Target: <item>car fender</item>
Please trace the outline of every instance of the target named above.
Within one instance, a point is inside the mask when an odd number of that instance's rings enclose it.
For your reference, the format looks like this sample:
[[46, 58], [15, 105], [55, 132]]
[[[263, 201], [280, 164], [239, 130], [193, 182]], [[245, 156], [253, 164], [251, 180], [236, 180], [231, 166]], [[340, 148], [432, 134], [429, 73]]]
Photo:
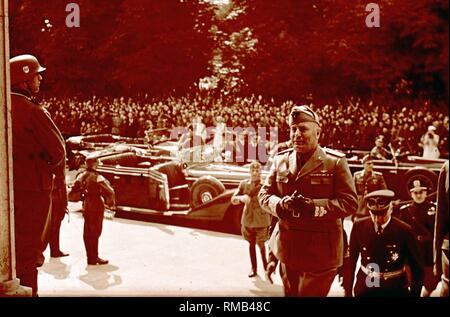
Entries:
[[203, 204], [204, 204], [218, 196], [224, 192], [225, 192], [225, 187], [218, 179], [214, 177], [209, 175], [205, 175], [196, 180], [192, 185], [190, 191], [190, 200], [192, 208], [195, 208]]

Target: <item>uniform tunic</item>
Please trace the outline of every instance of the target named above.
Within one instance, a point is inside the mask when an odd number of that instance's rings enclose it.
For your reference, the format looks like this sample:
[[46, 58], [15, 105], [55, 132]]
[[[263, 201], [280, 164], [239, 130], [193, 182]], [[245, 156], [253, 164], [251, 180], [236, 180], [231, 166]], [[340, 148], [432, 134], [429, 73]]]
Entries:
[[313, 199], [315, 207], [322, 207], [323, 212], [314, 217], [289, 217], [285, 219], [279, 219], [279, 226], [275, 228], [271, 238], [271, 249], [280, 261], [293, 268], [311, 272], [325, 270], [341, 266], [343, 261], [343, 231], [341, 219], [354, 213], [357, 208], [357, 199], [353, 180], [345, 157], [335, 157], [327, 154], [319, 145], [312, 155], [299, 170], [298, 166], [296, 152], [292, 149], [281, 152], [276, 156], [269, 175], [259, 194], [259, 198], [262, 206], [270, 211], [273, 215], [277, 216], [276, 207], [281, 198], [287, 195], [291, 195], [296, 191], [306, 197]]
[[109, 206], [115, 206], [115, 198], [113, 189], [105, 178], [94, 171], [90, 170], [87, 170], [79, 175], [74, 183], [74, 187], [79, 186], [83, 195], [83, 215], [85, 220], [83, 237], [88, 258], [88, 262], [98, 260], [98, 243], [102, 230], [102, 226], [105, 207], [104, 206], [105, 201]]
[[426, 201], [421, 204], [413, 203], [402, 206], [400, 210], [399, 218], [411, 226], [418, 242], [419, 250], [424, 262], [425, 267], [433, 265], [433, 245], [434, 227], [436, 212], [436, 204], [430, 201]]
[[271, 224], [271, 215], [261, 207], [258, 198], [258, 194], [262, 185], [260, 181], [256, 182], [252, 182], [250, 179], [241, 181], [238, 188], [233, 196], [248, 195], [250, 198], [250, 202], [245, 204], [241, 220], [242, 229], [241, 230], [244, 238], [248, 241], [264, 242], [268, 240], [269, 227]]
[[[351, 272], [355, 272], [358, 256], [361, 255], [361, 265], [367, 268], [374, 264], [378, 266], [378, 273], [382, 273], [395, 272], [405, 270], [400, 275], [386, 279], [380, 278], [380, 283], [379, 287], [369, 287], [367, 284], [368, 276], [360, 269], [358, 272], [354, 289], [355, 296], [409, 296], [408, 281], [405, 266], [408, 263], [411, 269], [412, 277], [411, 294], [415, 296], [419, 296], [421, 291], [423, 274], [423, 266], [413, 232], [410, 226], [394, 217], [391, 217], [389, 223], [384, 229], [382, 235], [377, 235], [374, 223], [370, 217], [365, 217], [355, 222], [353, 226], [350, 238], [350, 262]], [[351, 285], [353, 285], [354, 275], [351, 273]]]
[[[64, 140], [49, 114], [42, 106], [31, 100], [29, 92], [25, 91], [14, 90], [11, 94], [13, 171], [14, 179], [14, 210], [16, 261], [16, 271], [22, 285], [32, 287], [33, 295], [37, 295], [37, 272], [36, 267], [37, 257], [41, 255], [44, 232], [49, 214], [51, 202], [51, 193], [54, 186], [58, 189], [65, 188], [65, 149]], [[67, 197], [64, 201], [67, 205]]]
[[356, 214], [359, 216], [365, 216], [369, 214], [364, 204], [363, 197], [367, 194], [376, 190], [387, 189], [387, 186], [382, 173], [375, 171], [369, 174], [362, 170], [363, 171], [358, 171], [354, 173], [353, 178], [358, 198], [358, 209]]

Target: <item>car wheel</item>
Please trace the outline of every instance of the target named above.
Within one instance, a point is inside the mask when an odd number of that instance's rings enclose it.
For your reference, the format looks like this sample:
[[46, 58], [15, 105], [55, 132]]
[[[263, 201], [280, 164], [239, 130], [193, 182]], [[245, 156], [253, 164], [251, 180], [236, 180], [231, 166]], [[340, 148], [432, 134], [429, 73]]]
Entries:
[[211, 176], [203, 176], [196, 180], [193, 184], [191, 188], [191, 206], [194, 208], [206, 203], [211, 200], [223, 193], [225, 189], [224, 185], [217, 179]]
[[429, 170], [425, 169], [412, 169], [405, 174], [405, 178], [404, 189], [408, 198], [410, 195], [410, 189], [413, 185], [414, 180], [420, 180], [421, 184], [428, 188], [428, 194], [432, 194], [436, 191], [437, 175], [433, 172]]

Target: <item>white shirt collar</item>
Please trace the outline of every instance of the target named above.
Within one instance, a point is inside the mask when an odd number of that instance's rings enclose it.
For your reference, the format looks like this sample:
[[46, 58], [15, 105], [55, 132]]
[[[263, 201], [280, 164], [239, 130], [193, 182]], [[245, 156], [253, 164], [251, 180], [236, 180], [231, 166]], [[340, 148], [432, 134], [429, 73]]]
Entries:
[[[381, 225], [383, 231], [384, 231], [386, 227], [387, 227], [390, 222], [392, 217], [390, 215], [388, 219], [384, 224]], [[377, 226], [379, 225], [375, 224], [374, 223], [375, 231], [376, 233], [377, 231]]]

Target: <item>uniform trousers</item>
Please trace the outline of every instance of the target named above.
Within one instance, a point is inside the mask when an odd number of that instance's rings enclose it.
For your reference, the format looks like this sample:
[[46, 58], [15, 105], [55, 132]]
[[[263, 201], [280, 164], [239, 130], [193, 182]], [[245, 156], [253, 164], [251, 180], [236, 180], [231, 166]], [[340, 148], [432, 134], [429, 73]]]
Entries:
[[326, 297], [329, 292], [333, 281], [337, 272], [337, 268], [332, 268], [320, 271], [308, 272], [293, 269], [288, 267], [284, 263], [280, 263], [280, 272], [284, 287], [285, 297]]
[[36, 296], [38, 291], [37, 274], [36, 262], [42, 251], [42, 237], [44, 233], [48, 216], [50, 211], [51, 201], [51, 191], [33, 191], [14, 189], [14, 215], [15, 237], [16, 265], [16, 270], [17, 276], [20, 280], [20, 285], [31, 287], [33, 296]]
[[98, 250], [99, 238], [101, 234], [102, 230], [103, 219], [104, 209], [97, 210], [99, 209], [94, 210], [87, 207], [84, 211], [84, 229], [83, 236], [88, 262], [98, 260]]

